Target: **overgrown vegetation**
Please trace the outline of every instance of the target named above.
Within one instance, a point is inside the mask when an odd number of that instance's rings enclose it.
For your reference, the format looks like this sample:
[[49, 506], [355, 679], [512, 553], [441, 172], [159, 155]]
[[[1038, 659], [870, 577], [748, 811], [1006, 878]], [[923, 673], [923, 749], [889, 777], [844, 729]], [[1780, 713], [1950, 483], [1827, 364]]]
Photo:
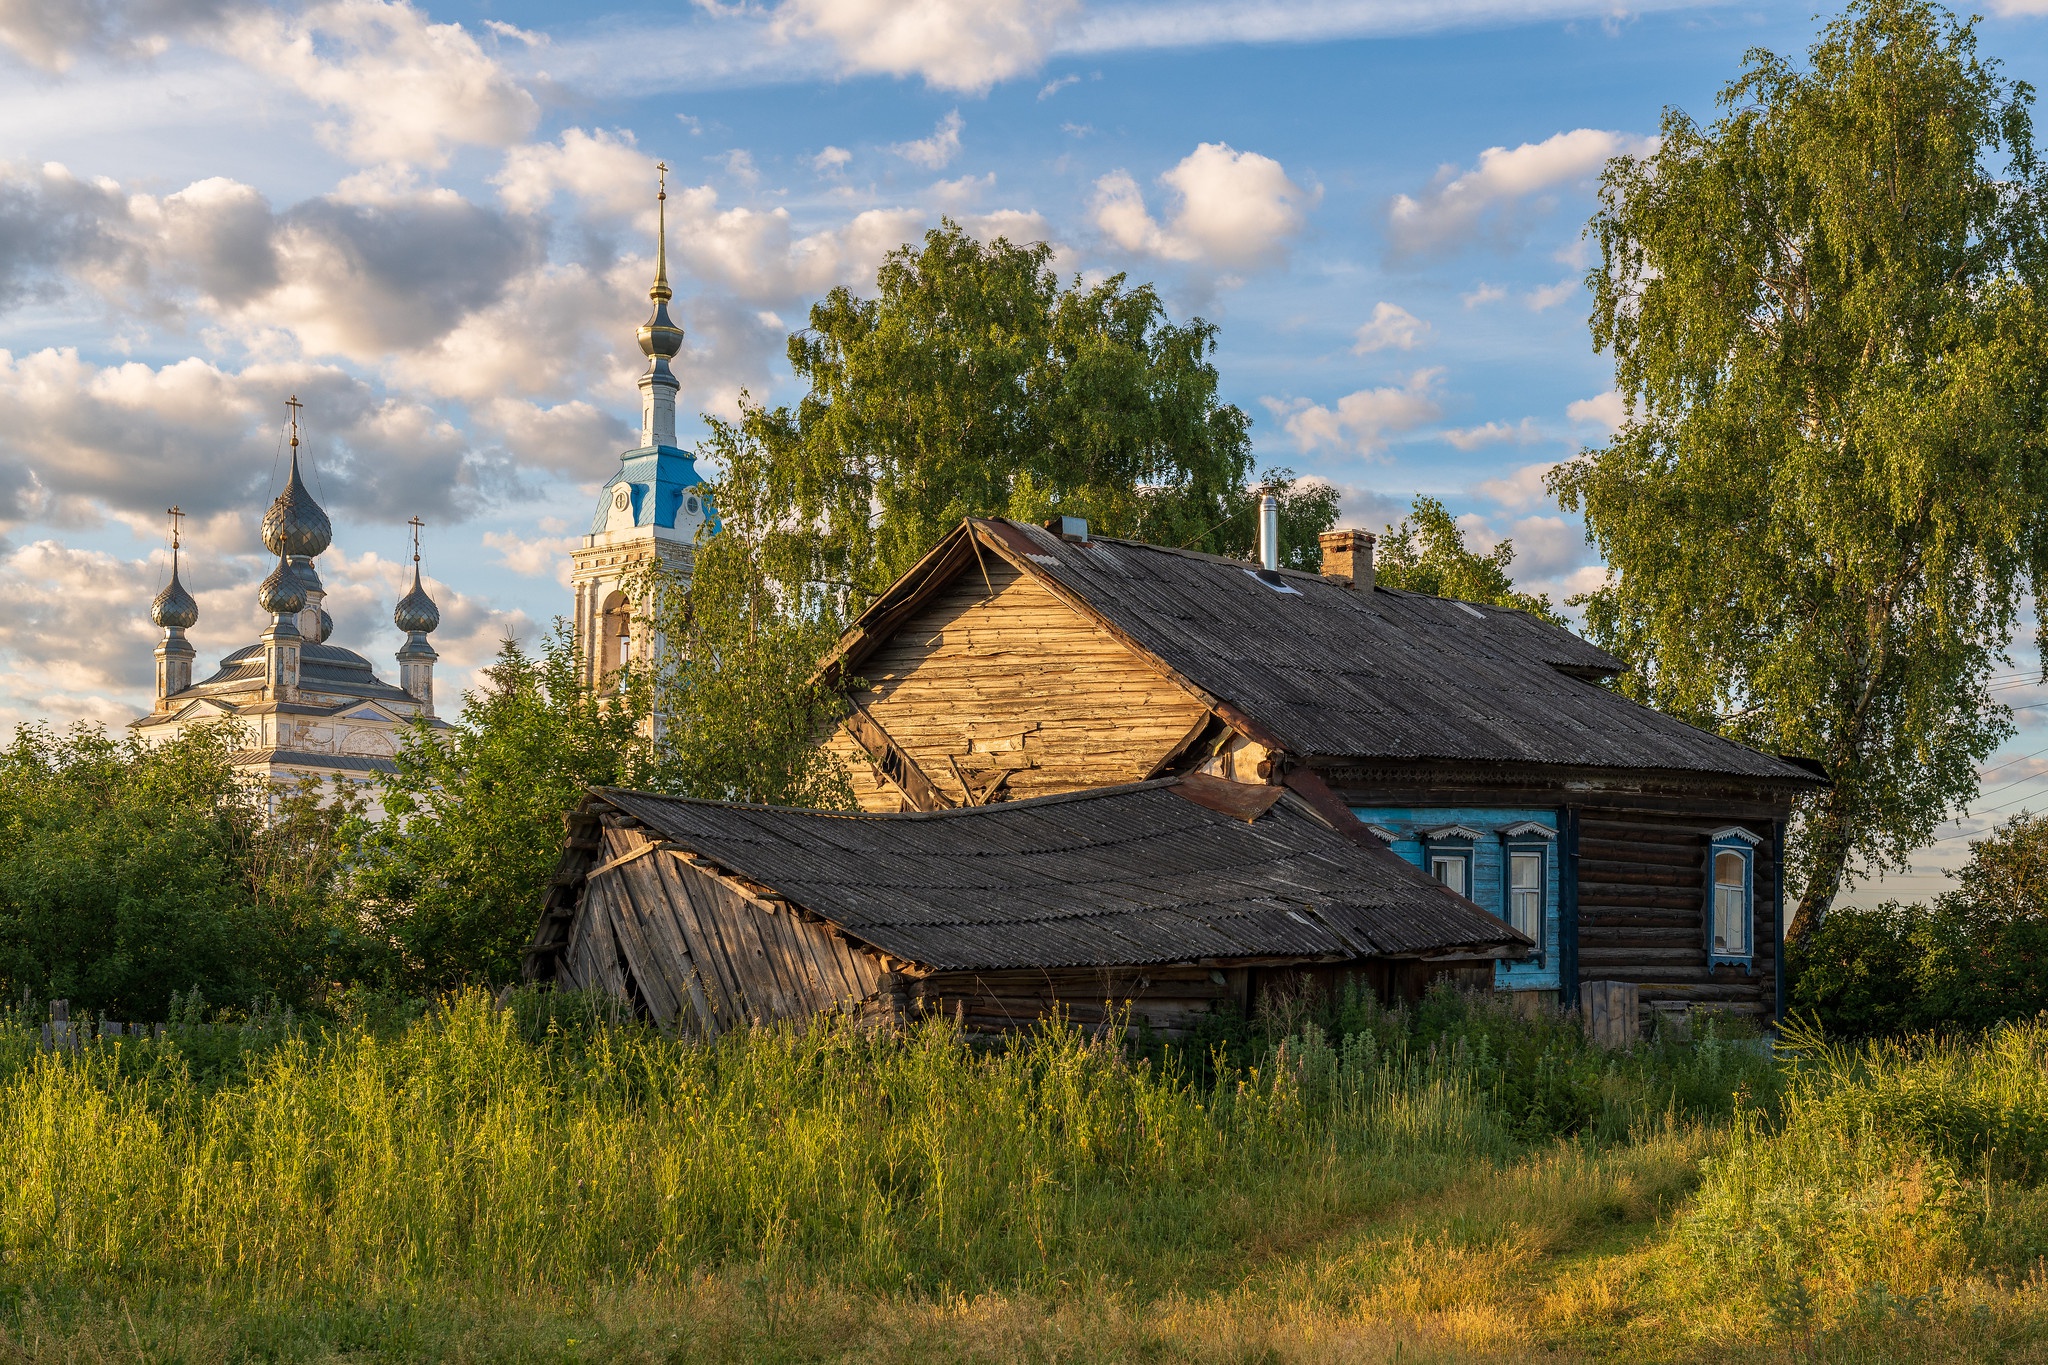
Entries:
[[276, 1011], [216, 1017], [189, 1001], [168, 1037], [43, 1053], [22, 1018], [0, 1027], [0, 1239], [0, 1350], [16, 1358], [324, 1359], [341, 1352], [546, 1359], [1461, 1359], [1547, 1351], [1628, 1359], [1850, 1358], [1875, 1335], [1898, 1359], [1998, 1353], [2045, 1339], [2027, 1272], [2041, 1255], [2038, 1185], [2048, 1161], [2048, 1026], [2011, 1025], [1979, 1045], [1805, 1046], [1788, 1065], [1709, 1025], [1617, 1056], [1590, 1050], [1576, 1029], [1447, 991], [1391, 1013], [1363, 999], [1284, 1002], [1200, 1059], [1167, 1047], [1144, 1054], [1057, 1025], [993, 1051], [969, 1045], [937, 1018], [899, 1036], [821, 1024], [730, 1035], [712, 1046], [665, 1038], [577, 995], [522, 991], [500, 1008], [475, 992], [428, 1009], [358, 993], [326, 1024]]
[[1885, 1036], [1937, 1030], [1981, 1031], [2005, 1021], [2030, 1019], [2048, 1009], [2048, 818], [2023, 812], [1970, 846], [1969, 859], [1955, 874], [1957, 887], [1928, 904], [1888, 903], [1877, 908], [1832, 907], [1814, 930], [1788, 947], [1792, 1010], [1850, 1036]]

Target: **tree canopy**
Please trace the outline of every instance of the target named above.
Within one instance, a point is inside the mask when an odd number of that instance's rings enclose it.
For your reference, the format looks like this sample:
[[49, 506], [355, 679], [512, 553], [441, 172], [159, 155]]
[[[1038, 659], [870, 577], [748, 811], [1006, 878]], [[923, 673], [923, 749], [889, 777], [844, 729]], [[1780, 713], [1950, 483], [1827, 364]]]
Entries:
[[[809, 390], [793, 410], [746, 406], [737, 425], [714, 424], [713, 449], [751, 441], [766, 451], [757, 468], [776, 502], [818, 530], [816, 580], [841, 585], [856, 605], [879, 593], [965, 516], [1085, 516], [1100, 533], [1237, 555], [1248, 554], [1255, 532], [1257, 497], [1246, 413], [1218, 399], [1215, 326], [1199, 318], [1173, 324], [1150, 284], [1130, 285], [1121, 273], [1095, 285], [1060, 284], [1048, 244], [981, 243], [949, 221], [886, 258], [871, 299], [840, 287], [811, 309], [807, 328], [789, 338], [789, 362]], [[1335, 520], [1335, 494], [1276, 470], [1267, 480], [1283, 493], [1294, 558], [1317, 556], [1316, 534]]]
[[1517, 591], [1507, 569], [1514, 559], [1513, 541], [1503, 538], [1484, 556], [1468, 547], [1463, 530], [1439, 500], [1419, 495], [1398, 527], [1387, 527], [1375, 545], [1376, 580], [1387, 586], [1470, 602], [1524, 610], [1552, 624], [1566, 624], [1546, 595]]
[[1628, 418], [1610, 442], [1554, 470], [1550, 485], [1566, 509], [1580, 509], [1612, 575], [1584, 604], [1593, 636], [1634, 665], [1624, 685], [1633, 696], [1761, 747], [1821, 759], [1833, 786], [1804, 806], [1791, 849], [1798, 935], [1858, 872], [1899, 867], [1976, 788], [1976, 767], [2010, 732], [2009, 715], [1984, 689], [2010, 638], [2020, 604], [2048, 566], [2047, 330], [2041, 305], [2043, 173], [2032, 138], [2032, 90], [1976, 55], [1974, 27], [1921, 0], [1862, 0], [1824, 29], [1803, 68], [1758, 49], [1719, 98], [1724, 115], [1709, 127], [1670, 109], [1655, 152], [1609, 163], [1591, 228], [1602, 257], [1590, 274], [1595, 345], [1612, 352]]
[[61, 734], [42, 726], [21, 726], [0, 754], [0, 978], [42, 1000], [62, 998], [111, 1018], [159, 1019], [173, 992], [198, 989], [217, 1001], [270, 996], [301, 1006], [337, 977], [355, 973], [361, 943], [335, 901], [344, 844], [341, 830], [361, 809], [346, 793], [258, 788], [239, 779], [229, 758], [242, 739], [231, 727], [201, 728], [155, 748], [82, 726]]
[[517, 980], [520, 956], [534, 929], [541, 891], [560, 856], [564, 817], [591, 785], [658, 786], [654, 745], [644, 729], [651, 699], [645, 676], [631, 671], [601, 690], [585, 686], [573, 643], [560, 623], [535, 656], [507, 639], [481, 688], [464, 694], [462, 711], [445, 732], [416, 724], [397, 756], [397, 773], [383, 784], [384, 819], [362, 841], [350, 888], [357, 910], [383, 934], [400, 959], [400, 979], [415, 987], [435, 989], [467, 982], [493, 984]]

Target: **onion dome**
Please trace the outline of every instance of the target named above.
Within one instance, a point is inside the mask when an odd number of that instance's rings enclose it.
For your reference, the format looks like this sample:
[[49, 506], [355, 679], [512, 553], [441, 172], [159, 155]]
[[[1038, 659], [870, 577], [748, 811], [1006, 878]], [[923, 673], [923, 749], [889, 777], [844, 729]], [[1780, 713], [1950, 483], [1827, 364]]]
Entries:
[[272, 503], [262, 521], [263, 544], [272, 554], [313, 557], [328, 548], [332, 538], [331, 521], [315, 501], [301, 478], [295, 436], [288, 485]]
[[311, 600], [311, 594], [324, 592], [324, 585], [311, 558], [296, 558], [291, 561], [293, 571]]
[[150, 613], [155, 625], [169, 629], [190, 629], [198, 620], [198, 605], [190, 593], [181, 585], [175, 560], [173, 572], [169, 582], [153, 601]]
[[329, 613], [322, 609], [319, 614], [319, 630], [316, 643], [325, 643], [331, 636], [334, 623]]
[[648, 322], [638, 330], [638, 340], [643, 353], [659, 364], [678, 354], [684, 342], [684, 331], [669, 317], [668, 304], [673, 296], [666, 272], [665, 233], [665, 175], [667, 167], [662, 166], [662, 187], [658, 195], [657, 269], [655, 280], [649, 291], [654, 307]]
[[423, 588], [416, 561], [414, 578], [410, 591], [396, 603], [393, 620], [398, 629], [408, 633], [428, 633], [436, 629], [440, 620], [438, 607]]
[[302, 582], [287, 560], [281, 555], [277, 567], [262, 581], [258, 591], [259, 604], [265, 611], [278, 616], [295, 614], [305, 607], [306, 593]]

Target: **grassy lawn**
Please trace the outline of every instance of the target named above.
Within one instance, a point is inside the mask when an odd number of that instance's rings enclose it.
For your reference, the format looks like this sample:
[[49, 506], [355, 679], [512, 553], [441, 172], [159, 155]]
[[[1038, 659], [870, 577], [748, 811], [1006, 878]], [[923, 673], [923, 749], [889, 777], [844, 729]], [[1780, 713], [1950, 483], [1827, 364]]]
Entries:
[[256, 1019], [62, 1057], [40, 1053], [19, 1021], [0, 1038], [0, 1360], [1122, 1361], [1791, 1360], [2047, 1360], [2048, 1028], [2013, 1028], [1973, 1042], [1837, 1050], [1809, 1040], [1792, 1065], [1714, 1035], [1613, 1057], [1589, 1050], [1569, 1028], [1447, 995], [1392, 1015], [1357, 1000], [1216, 1040], [1203, 1055], [1135, 1055], [1057, 1030], [999, 1052], [976, 1051], [937, 1023], [903, 1038], [782, 1029], [705, 1048], [590, 1021], [581, 1001], [524, 997], [502, 1012], [474, 995], [413, 1018]]

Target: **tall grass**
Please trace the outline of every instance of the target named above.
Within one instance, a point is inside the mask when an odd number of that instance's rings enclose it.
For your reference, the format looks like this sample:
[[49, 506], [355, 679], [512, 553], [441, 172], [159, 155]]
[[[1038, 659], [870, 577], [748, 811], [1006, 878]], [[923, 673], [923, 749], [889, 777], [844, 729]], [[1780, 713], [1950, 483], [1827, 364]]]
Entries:
[[2048, 1253], [2048, 1202], [2040, 1185], [2048, 1173], [2048, 1021], [2001, 1025], [1980, 1037], [1880, 1041], [1857, 1046], [1830, 1043], [1816, 1033], [1789, 1029], [1784, 1047], [1794, 1061], [1775, 1113], [1743, 1109], [1703, 1168], [1703, 1185], [1679, 1229], [1690, 1261], [1709, 1292], [1801, 1322], [1896, 1310], [1917, 1311], [1959, 1291], [1971, 1276], [2024, 1280]]
[[629, 1027], [524, 1040], [516, 1016], [474, 993], [389, 1037], [357, 1024], [321, 1036], [299, 1031], [245, 1058], [240, 1078], [210, 1086], [195, 1078], [178, 1040], [97, 1044], [79, 1056], [10, 1053], [0, 1090], [0, 1261], [30, 1281], [168, 1279], [357, 1286], [442, 1280], [503, 1289], [671, 1276], [740, 1259], [825, 1271], [839, 1281], [881, 1287], [1008, 1283], [1118, 1263], [1118, 1247], [1156, 1257], [1163, 1245], [1209, 1241], [1202, 1214], [1223, 1192], [1256, 1189], [1279, 1177], [1314, 1181], [1337, 1158], [1366, 1158], [1366, 1170], [1341, 1177], [1355, 1190], [1376, 1160], [1408, 1182], [1441, 1158], [1502, 1154], [1508, 1143], [1465, 1067], [1356, 1034], [1335, 1046], [1308, 1028], [1259, 1067], [1229, 1068], [1202, 1087], [1070, 1027], [1047, 1027], [1010, 1048], [981, 1052], [936, 1020], [900, 1038], [821, 1024], [732, 1036], [709, 1048]]

